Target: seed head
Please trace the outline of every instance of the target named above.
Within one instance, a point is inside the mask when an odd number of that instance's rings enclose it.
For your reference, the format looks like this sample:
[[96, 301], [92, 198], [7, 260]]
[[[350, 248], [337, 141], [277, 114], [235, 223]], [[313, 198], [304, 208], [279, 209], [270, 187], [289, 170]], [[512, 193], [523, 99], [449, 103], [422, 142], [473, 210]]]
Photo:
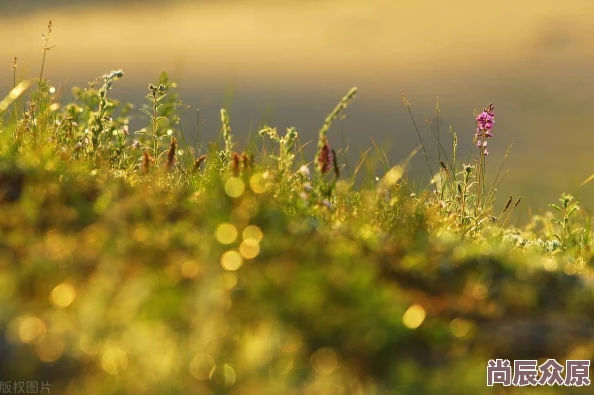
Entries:
[[177, 141], [175, 137], [172, 137], [169, 150], [168, 149], [167, 157], [167, 161], [166, 165], [169, 172], [173, 169], [175, 163], [175, 159], [177, 147]]
[[238, 176], [239, 175], [240, 167], [240, 156], [237, 152], [233, 152], [232, 159], [233, 172], [234, 176]]
[[200, 167], [202, 163], [206, 161], [208, 155], [204, 154], [202, 155], [194, 161], [194, 164], [192, 172], [194, 173], [199, 170]]
[[251, 160], [252, 157], [248, 155], [245, 151], [243, 151], [240, 158], [243, 166], [244, 172], [252, 169], [252, 165]]
[[148, 171], [149, 173], [151, 163], [155, 161], [154, 160], [150, 155], [147, 149], [143, 152], [142, 169], [143, 174], [148, 174]]
[[330, 146], [327, 138], [324, 136], [324, 144], [319, 154], [318, 161], [319, 168], [322, 174], [329, 172], [332, 168], [334, 163], [334, 158], [333, 151]]

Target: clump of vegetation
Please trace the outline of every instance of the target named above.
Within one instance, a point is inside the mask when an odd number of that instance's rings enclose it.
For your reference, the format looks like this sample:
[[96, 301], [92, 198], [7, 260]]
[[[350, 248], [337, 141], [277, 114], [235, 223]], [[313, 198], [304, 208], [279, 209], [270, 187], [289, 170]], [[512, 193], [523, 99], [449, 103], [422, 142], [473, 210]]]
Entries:
[[125, 76], [122, 70], [111, 71], [83, 88], [73, 88], [73, 101], [67, 105], [43, 77], [43, 67], [33, 95], [25, 96], [32, 83], [18, 80], [14, 59], [14, 87], [0, 105], [0, 377], [12, 380], [50, 381], [56, 394], [188, 394], [350, 394], [485, 393], [485, 373], [488, 359], [591, 359], [593, 318], [591, 215], [571, 196], [563, 194], [554, 214], [535, 215], [523, 229], [506, 225], [508, 217], [521, 201], [511, 197], [497, 217], [492, 206], [503, 164], [490, 186], [487, 182], [487, 141], [494, 135], [494, 105], [477, 114], [473, 150], [462, 163], [457, 154], [458, 135], [450, 129], [451, 159], [444, 148], [437, 115], [438, 163], [432, 165], [411, 113], [433, 179], [428, 191], [411, 191], [405, 174], [409, 158], [388, 170], [378, 182], [359, 185], [342, 177], [340, 159], [332, 146], [331, 124], [352, 103], [357, 89], [350, 90], [326, 119], [320, 131], [315, 158], [305, 161], [296, 128], [289, 128], [282, 138], [274, 127], [264, 127], [259, 135], [273, 143], [273, 152], [243, 150], [233, 136], [227, 111], [221, 110], [221, 140], [202, 155], [187, 144], [179, 123], [180, 102], [166, 73], [148, 87], [147, 106], [138, 110], [146, 115], [147, 127], [133, 132], [128, 127], [134, 105], [120, 103], [108, 96], [112, 83]]

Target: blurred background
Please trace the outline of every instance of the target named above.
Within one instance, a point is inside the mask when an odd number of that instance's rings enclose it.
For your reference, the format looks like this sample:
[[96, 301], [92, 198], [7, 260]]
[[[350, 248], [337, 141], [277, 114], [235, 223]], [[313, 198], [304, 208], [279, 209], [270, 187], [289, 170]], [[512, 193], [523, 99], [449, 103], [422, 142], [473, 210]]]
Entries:
[[[594, 209], [594, 182], [580, 189], [579, 184], [594, 172], [592, 113], [594, 109], [594, 2], [586, 0], [555, 2], [505, 0], [494, 2], [421, 0], [412, 2], [385, 0], [268, 0], [134, 1], [0, 0], [0, 97], [12, 87], [12, 58], [19, 57], [19, 78], [38, 77], [43, 52], [41, 36], [51, 18], [54, 26], [50, 44], [57, 45], [48, 53], [44, 74], [54, 86], [66, 85], [65, 100], [71, 100], [70, 86], [82, 86], [113, 69], [124, 69], [125, 77], [114, 85], [111, 97], [141, 105], [149, 82], [156, 82], [161, 71], [166, 70], [179, 87], [181, 98], [190, 107], [184, 116], [184, 133], [196, 133], [196, 108], [200, 108], [200, 134], [205, 139], [216, 139], [220, 130], [220, 107], [229, 109], [233, 131], [242, 146], [266, 123], [281, 129], [294, 125], [300, 133], [302, 143], [315, 139], [325, 117], [352, 86], [359, 87], [359, 95], [348, 110], [346, 119], [335, 124], [329, 134], [331, 144], [338, 149], [349, 146], [348, 154], [341, 159], [352, 169], [360, 154], [375, 143], [386, 150], [391, 166], [401, 161], [420, 143], [400, 94], [405, 91], [436, 170], [437, 150], [425, 119], [430, 118], [435, 126], [435, 103], [439, 96], [441, 133], [449, 143], [448, 127], [459, 133], [459, 156], [467, 158], [475, 128], [473, 112], [494, 101], [496, 114], [494, 136], [489, 143], [489, 170], [494, 176], [509, 145], [514, 144], [504, 169], [511, 169], [499, 191], [498, 208], [512, 195], [524, 197], [517, 221], [527, 221], [529, 210], [543, 210], [563, 192], [580, 195], [586, 206]], [[411, 174], [418, 186], [426, 185], [430, 177], [423, 155], [419, 153], [412, 163]], [[144, 124], [140, 117], [132, 125], [140, 129]]]

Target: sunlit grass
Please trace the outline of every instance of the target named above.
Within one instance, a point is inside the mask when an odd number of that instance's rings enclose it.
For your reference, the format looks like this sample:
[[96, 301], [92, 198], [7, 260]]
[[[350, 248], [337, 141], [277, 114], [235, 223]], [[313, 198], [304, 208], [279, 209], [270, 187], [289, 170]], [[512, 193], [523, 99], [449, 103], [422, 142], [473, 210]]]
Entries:
[[[35, 83], [14, 81], [16, 86], [0, 103], [0, 347], [0, 375], [11, 380], [52, 380], [52, 392], [68, 394], [156, 393], [173, 394], [347, 394], [488, 393], [484, 378], [488, 358], [592, 358], [592, 218], [578, 200], [564, 193], [550, 211], [532, 217], [521, 229], [507, 225], [507, 219], [521, 200], [510, 197], [501, 213], [493, 212], [492, 203], [502, 166], [488, 162], [484, 137], [474, 132], [437, 132], [440, 163], [431, 163], [419, 130], [421, 146], [396, 166], [387, 166], [384, 176], [358, 184], [342, 175], [341, 154], [334, 149], [333, 120], [347, 113], [357, 90], [351, 88], [321, 125], [315, 158], [304, 158], [298, 130], [290, 127], [284, 135], [271, 126], [261, 129], [261, 146], [256, 150], [238, 145], [229, 115], [221, 110], [221, 137], [206, 150], [188, 144], [179, 122], [180, 101], [174, 84], [164, 72], [148, 89], [146, 108], [120, 103], [110, 97], [110, 86], [126, 75], [120, 69], [102, 76], [85, 88], [74, 88], [71, 103], [61, 103], [67, 95], [51, 88], [42, 77]], [[425, 190], [413, 190], [405, 173], [411, 157], [422, 150], [434, 177]], [[458, 139], [474, 139], [475, 146], [468, 156], [456, 152]], [[483, 128], [497, 138], [497, 128], [485, 120], [491, 107], [476, 115]], [[130, 130], [130, 117], [145, 114], [146, 128]], [[355, 174], [369, 158], [365, 152], [356, 166]], [[405, 101], [414, 122], [410, 101]]]

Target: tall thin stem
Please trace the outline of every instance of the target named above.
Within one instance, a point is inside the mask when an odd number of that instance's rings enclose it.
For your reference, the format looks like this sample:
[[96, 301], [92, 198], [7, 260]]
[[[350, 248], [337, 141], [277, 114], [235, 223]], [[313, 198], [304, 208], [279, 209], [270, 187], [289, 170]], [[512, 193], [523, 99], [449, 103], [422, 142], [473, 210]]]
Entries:
[[[17, 74], [17, 69], [18, 65], [17, 61], [17, 57], [15, 57], [13, 63], [12, 67], [13, 71], [13, 89], [16, 88]], [[13, 103], [13, 117], [16, 122], [17, 116], [17, 106], [16, 99]]]
[[[410, 104], [403, 91], [402, 93], [403, 101], [408, 111], [414, 126], [417, 134], [421, 143], [422, 147], [430, 173], [432, 181], [434, 178], [433, 172], [432, 170], [426, 149], [421, 136], [410, 108]], [[436, 190], [437, 192], [437, 186], [435, 186]]]
[[51, 19], [48, 24], [48, 30], [47, 37], [45, 34], [41, 34], [44, 41], [43, 55], [42, 62], [39, 79], [38, 82], [38, 88], [36, 102], [36, 107], [38, 110], [39, 106], [39, 95], [43, 74], [47, 51], [49, 51], [52, 47], [49, 46], [49, 40], [52, 29], [52, 24]]

